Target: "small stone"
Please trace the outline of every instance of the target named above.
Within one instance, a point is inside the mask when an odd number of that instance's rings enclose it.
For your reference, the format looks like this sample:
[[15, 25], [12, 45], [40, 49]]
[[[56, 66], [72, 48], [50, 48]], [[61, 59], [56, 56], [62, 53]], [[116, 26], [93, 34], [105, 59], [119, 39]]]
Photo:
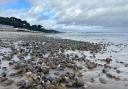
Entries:
[[113, 75], [109, 73], [107, 73], [106, 76], [110, 78], [113, 78]]
[[9, 62], [9, 66], [10, 66], [14, 64], [13, 62]]
[[9, 78], [4, 77], [0, 77], [0, 82], [3, 82], [7, 80]]
[[121, 77], [117, 76], [112, 77], [117, 81], [121, 80], [120, 79], [120, 78]]
[[107, 84], [107, 81], [103, 78], [99, 78], [99, 81], [104, 84]]
[[28, 72], [25, 74], [29, 77], [32, 77], [32, 72]]
[[60, 75], [60, 73], [59, 72], [55, 72], [54, 75]]
[[16, 73], [10, 73], [9, 77], [10, 76], [12, 77], [17, 75], [16, 74]]
[[128, 64], [125, 64], [125, 67], [128, 67]]
[[14, 81], [10, 79], [7, 79], [3, 84], [4, 86], [8, 86], [12, 84], [13, 84]]
[[80, 73], [76, 76], [81, 77], [84, 75], [81, 73]]
[[24, 80], [19, 80], [21, 81], [17, 81], [16, 84], [18, 86], [26, 85], [26, 81]]
[[95, 80], [94, 78], [91, 78], [90, 81], [91, 82], [93, 83]]
[[84, 86], [84, 81], [81, 79], [77, 79], [75, 84], [77, 87], [81, 87]]
[[73, 87], [74, 86], [74, 82], [70, 81], [65, 85], [68, 87]]
[[37, 89], [43, 89], [41, 85], [37, 85], [36, 88]]
[[7, 75], [4, 71], [2, 74], [2, 77], [6, 77]]
[[120, 70], [116, 70], [117, 73], [121, 73], [121, 71]]
[[102, 71], [102, 73], [106, 73], [110, 70], [108, 68], [104, 68]]
[[49, 68], [45, 67], [44, 68], [43, 66], [42, 71], [44, 74], [48, 74], [49, 72]]
[[96, 68], [97, 65], [93, 62], [88, 62], [87, 65], [88, 69], [92, 69]]
[[108, 64], [113, 60], [110, 58], [106, 58], [107, 65]]
[[3, 72], [4, 71], [7, 71], [7, 67], [2, 67]]

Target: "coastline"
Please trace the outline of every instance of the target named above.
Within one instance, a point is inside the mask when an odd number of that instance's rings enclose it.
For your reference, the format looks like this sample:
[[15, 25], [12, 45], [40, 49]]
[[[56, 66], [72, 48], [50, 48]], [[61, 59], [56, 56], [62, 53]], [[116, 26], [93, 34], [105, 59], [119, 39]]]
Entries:
[[[24, 63], [23, 60], [29, 64], [31, 66], [33, 66], [31, 62], [32, 61], [34, 62], [38, 60], [33, 60], [33, 58], [36, 59], [44, 59], [39, 61], [41, 61], [41, 65], [45, 68], [49, 67], [50, 68], [49, 73], [43, 76], [53, 76], [53, 78], [57, 83], [57, 81], [54, 77], [60, 76], [59, 77], [59, 79], [62, 78], [62, 75], [65, 76], [71, 80], [68, 75], [64, 73], [68, 73], [72, 75], [72, 73], [76, 75], [72, 80], [76, 82], [76, 79], [74, 78], [80, 79], [79, 83], [77, 80], [77, 83], [81, 85], [78, 89], [113, 89], [113, 87], [119, 89], [126, 89], [128, 88], [127, 83], [128, 83], [127, 76], [121, 74], [126, 74], [128, 73], [124, 70], [119, 70], [119, 68], [126, 68], [127, 63], [122, 63], [122, 61], [113, 60], [113, 56], [112, 58], [111, 56], [106, 54], [104, 56], [104, 52], [106, 52], [106, 47], [112, 46], [110, 44], [96, 43], [70, 40], [66, 39], [61, 39], [57, 38], [57, 39], [50, 37], [46, 37], [47, 34], [38, 33], [22, 32], [11, 32], [13, 33], [8, 32], [4, 32], [0, 32], [0, 36], [2, 47], [7, 48], [3, 50], [5, 51], [9, 47], [13, 51], [8, 51], [3, 54], [4, 55], [5, 55], [9, 52], [12, 56], [11, 60], [15, 61], [11, 70], [15, 71], [13, 68], [15, 63], [16, 64], [20, 61]], [[14, 55], [25, 56], [26, 51], [23, 51], [23, 55], [18, 49], [22, 49], [27, 48], [29, 49], [27, 54], [31, 52], [32, 50], [32, 58], [28, 57], [28, 56], [22, 59], [16, 58], [14, 58]], [[12, 77], [8, 75], [7, 77], [11, 78], [15, 82], [11, 85], [13, 88], [14, 89], [15, 86], [16, 88], [15, 83], [17, 81], [22, 81], [18, 79], [20, 75], [16, 75]], [[72, 89], [77, 89], [77, 86], [74, 87], [73, 82], [69, 80], [71, 88]], [[62, 83], [63, 87], [62, 89], [68, 89], [66, 83], [64, 82]], [[37, 75], [32, 69], [30, 74], [30, 70], [29, 70], [30, 75], [36, 74], [34, 75], [37, 76]], [[24, 71], [23, 73], [22, 71], [22, 77], [23, 75], [26, 79], [26, 74], [28, 71]], [[0, 89], [7, 89], [7, 87], [11, 87], [10, 86], [4, 87], [0, 86]], [[54, 65], [55, 69], [51, 69], [53, 64], [56, 64], [57, 66]], [[74, 69], [76, 66], [79, 70]], [[54, 63], [50, 65], [50, 61]], [[7, 69], [8, 71], [11, 67], [10, 65], [8, 70], [8, 67]], [[44, 52], [43, 56], [39, 53], [43, 53]], [[33, 76], [27, 76], [31, 78]], [[47, 88], [50, 89], [54, 89], [52, 88]], [[14, 78], [18, 78], [16, 80]], [[34, 80], [30, 80], [28, 81], [32, 81]], [[121, 88], [118, 86], [122, 86]], [[5, 60], [7, 59], [2, 59]]]

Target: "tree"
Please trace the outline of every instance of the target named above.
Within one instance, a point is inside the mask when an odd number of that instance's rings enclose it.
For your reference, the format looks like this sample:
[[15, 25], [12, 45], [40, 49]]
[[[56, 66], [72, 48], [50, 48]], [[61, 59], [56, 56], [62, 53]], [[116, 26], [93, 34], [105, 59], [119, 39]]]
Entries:
[[30, 25], [27, 21], [23, 20], [23, 21], [20, 19], [13, 17], [7, 18], [9, 17], [0, 17], [0, 24], [13, 26], [15, 28], [21, 28], [28, 29], [34, 31], [40, 31], [48, 33], [58, 33], [58, 31], [45, 29], [43, 26], [39, 25]]

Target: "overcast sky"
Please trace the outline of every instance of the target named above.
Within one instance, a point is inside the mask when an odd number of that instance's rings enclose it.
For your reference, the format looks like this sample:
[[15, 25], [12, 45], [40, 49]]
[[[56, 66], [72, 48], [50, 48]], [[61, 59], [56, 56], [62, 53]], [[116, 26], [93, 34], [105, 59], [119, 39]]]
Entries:
[[32, 24], [40, 24], [48, 28], [50, 28], [62, 30], [72, 30], [76, 31], [92, 30], [100, 29], [100, 30], [104, 29], [113, 28], [118, 28], [127, 30], [128, 26], [128, 0], [0, 0], [0, 16], [9, 17], [13, 16], [26, 20]]

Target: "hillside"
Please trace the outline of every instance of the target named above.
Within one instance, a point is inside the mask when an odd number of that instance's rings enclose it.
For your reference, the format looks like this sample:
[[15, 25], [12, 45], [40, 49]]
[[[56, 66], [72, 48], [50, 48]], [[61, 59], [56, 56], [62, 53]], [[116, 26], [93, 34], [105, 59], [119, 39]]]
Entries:
[[59, 31], [51, 30], [47, 29], [40, 25], [30, 25], [27, 21], [19, 19], [20, 18], [10, 17], [0, 17], [0, 24], [5, 25], [13, 26], [14, 28], [18, 28], [27, 29], [31, 31], [39, 31], [47, 33], [59, 33]]

